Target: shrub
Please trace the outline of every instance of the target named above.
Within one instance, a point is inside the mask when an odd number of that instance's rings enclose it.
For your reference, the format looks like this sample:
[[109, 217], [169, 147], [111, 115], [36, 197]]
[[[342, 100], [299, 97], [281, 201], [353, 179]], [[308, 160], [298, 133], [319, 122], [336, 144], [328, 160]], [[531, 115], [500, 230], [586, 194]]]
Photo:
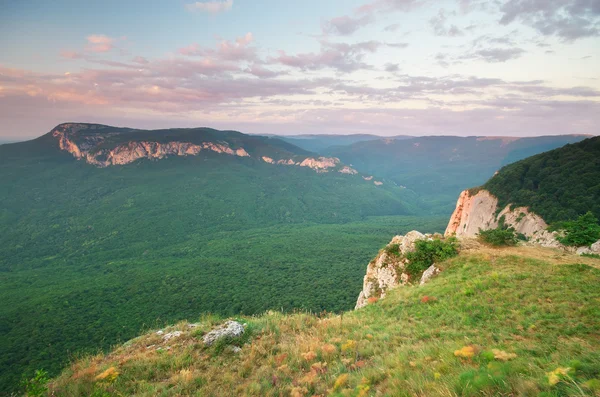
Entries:
[[485, 243], [489, 244], [493, 246], [513, 246], [517, 244], [518, 240], [517, 236], [515, 232], [514, 228], [507, 228], [502, 225], [494, 229], [485, 230], [479, 229], [478, 235], [480, 240]]
[[22, 384], [25, 390], [25, 396], [30, 397], [40, 397], [45, 395], [48, 390], [47, 384], [49, 381], [49, 377], [47, 372], [43, 370], [36, 370], [34, 375], [31, 379], [23, 379]]
[[415, 242], [415, 250], [406, 254], [406, 257], [409, 261], [405, 269], [410, 276], [415, 278], [418, 276], [434, 263], [456, 256], [458, 253], [458, 241], [454, 238], [450, 238], [446, 240], [435, 239], [433, 240], [419, 240]]
[[598, 224], [598, 220], [593, 213], [588, 211], [586, 214], [580, 216], [574, 221], [565, 222], [561, 225], [564, 231], [564, 237], [558, 237], [559, 242], [568, 246], [588, 246], [600, 239], [600, 225]]
[[399, 257], [401, 255], [400, 252], [400, 245], [398, 244], [388, 244], [384, 249], [384, 250], [387, 254], [392, 255]]

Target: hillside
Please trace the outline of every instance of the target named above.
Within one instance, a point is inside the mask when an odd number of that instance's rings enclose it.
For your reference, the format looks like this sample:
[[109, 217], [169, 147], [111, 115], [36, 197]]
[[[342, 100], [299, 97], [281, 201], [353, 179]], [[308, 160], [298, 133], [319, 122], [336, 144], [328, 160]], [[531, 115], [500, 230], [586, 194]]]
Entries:
[[[21, 375], [42, 367], [55, 375], [73, 353], [104, 349], [138, 334], [143, 327], [158, 326], [210, 312], [226, 315], [258, 313], [268, 309], [327, 311], [342, 311], [353, 307], [365, 263], [392, 233], [402, 233], [416, 227], [432, 232], [444, 230], [444, 218], [414, 218], [417, 208], [414, 193], [385, 183], [379, 186], [357, 174], [339, 172], [345, 167], [339, 163], [324, 169], [300, 165], [307, 159], [320, 157], [276, 139], [203, 129], [142, 131], [95, 125], [74, 131], [63, 125], [35, 140], [0, 146], [0, 284], [0, 395], [16, 387]], [[248, 157], [207, 149], [189, 155], [162, 150], [137, 151], [139, 142], [154, 143], [151, 147], [176, 142], [198, 146], [208, 143], [236, 150], [243, 148]], [[110, 154], [137, 153], [138, 158], [124, 165], [87, 163], [89, 158], [104, 162]], [[67, 140], [56, 132], [66, 132], [68, 140], [76, 145], [81, 156], [59, 146]], [[263, 158], [293, 160], [294, 165], [265, 162]]]
[[404, 186], [420, 195], [431, 213], [446, 215], [452, 213], [457, 195], [468, 186], [478, 186], [484, 183], [498, 170], [505, 165], [523, 158], [585, 139], [585, 136], [566, 135], [528, 138], [471, 137], [433, 136], [399, 140], [391, 138], [355, 143], [351, 145], [335, 147], [322, 152], [323, 155], [334, 156], [361, 172], [386, 178], [400, 186]]
[[557, 149], [537, 155], [504, 167], [483, 186], [498, 198], [500, 207], [510, 203], [517, 206], [526, 206], [541, 216], [548, 223], [571, 220], [588, 211], [592, 211], [600, 219], [600, 137], [595, 137]]
[[202, 341], [204, 335], [224, 320], [213, 316], [205, 316], [197, 323], [182, 322], [159, 331], [153, 331], [115, 348], [111, 353], [86, 357], [75, 361], [56, 379], [49, 384], [50, 392], [60, 396], [117, 395], [155, 396], [201, 395], [298, 396], [324, 395], [345, 396], [496, 396], [500, 395], [589, 396], [600, 395], [600, 289], [600, 260], [578, 257], [544, 248], [522, 247], [502, 249], [485, 248], [472, 241], [464, 241], [460, 256], [439, 264], [443, 272], [424, 286], [405, 286], [389, 291], [385, 298], [362, 309], [341, 315], [283, 314], [271, 311], [255, 317], [236, 317], [247, 326], [244, 336], [208, 347]]

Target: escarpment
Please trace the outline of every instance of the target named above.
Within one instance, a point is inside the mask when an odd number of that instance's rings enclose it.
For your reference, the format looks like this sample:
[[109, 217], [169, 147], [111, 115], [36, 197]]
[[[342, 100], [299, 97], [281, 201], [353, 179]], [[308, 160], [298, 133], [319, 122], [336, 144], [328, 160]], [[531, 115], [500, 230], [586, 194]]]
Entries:
[[[304, 167], [312, 169], [319, 173], [332, 171], [336, 171], [343, 174], [354, 175], [359, 174], [356, 170], [342, 164], [338, 158], [332, 157], [315, 157], [296, 155], [292, 153], [286, 153], [290, 157], [276, 159], [263, 155], [253, 155], [240, 145], [239, 134], [234, 144], [218, 137], [211, 136], [211, 140], [196, 142], [199, 138], [190, 134], [185, 138], [167, 140], [153, 131], [144, 131], [125, 128], [116, 128], [102, 125], [75, 123], [66, 123], [58, 126], [50, 132], [57, 141], [60, 149], [71, 154], [77, 159], [102, 168], [112, 166], [129, 164], [141, 159], [162, 159], [172, 156], [195, 156], [205, 151], [239, 157], [254, 157], [268, 164]], [[151, 141], [144, 133], [157, 139]], [[255, 146], [256, 142], [252, 141], [250, 145]], [[257, 139], [246, 136], [248, 140]], [[284, 152], [280, 156], [287, 156]]]
[[546, 247], [562, 247], [556, 238], [556, 233], [547, 232], [548, 225], [540, 216], [532, 212], [526, 207], [511, 208], [510, 204], [500, 210], [498, 206], [498, 199], [487, 190], [482, 189], [478, 191], [465, 190], [460, 195], [455, 209], [451, 217], [445, 232], [445, 236], [468, 237], [474, 237], [482, 230], [496, 229], [502, 218], [505, 226], [514, 228], [516, 233], [520, 233], [526, 236], [531, 243]]

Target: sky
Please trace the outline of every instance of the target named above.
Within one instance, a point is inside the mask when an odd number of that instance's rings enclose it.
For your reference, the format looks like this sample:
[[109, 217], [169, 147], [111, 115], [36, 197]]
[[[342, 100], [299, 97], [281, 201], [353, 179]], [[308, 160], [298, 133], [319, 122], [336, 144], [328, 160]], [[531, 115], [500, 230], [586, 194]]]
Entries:
[[205, 126], [257, 134], [299, 134], [454, 135], [525, 136], [567, 134], [600, 134], [600, 0], [212, 0], [195, 2], [191, 0], [55, 0], [0, 0], [0, 139], [23, 139], [42, 135], [61, 122], [90, 122], [138, 128], [195, 127]]

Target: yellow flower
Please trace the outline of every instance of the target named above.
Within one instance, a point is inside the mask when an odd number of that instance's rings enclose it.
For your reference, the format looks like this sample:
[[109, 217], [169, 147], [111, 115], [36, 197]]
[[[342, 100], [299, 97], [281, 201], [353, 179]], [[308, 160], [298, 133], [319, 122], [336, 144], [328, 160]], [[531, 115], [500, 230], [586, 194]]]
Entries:
[[571, 369], [572, 368], [566, 368], [558, 367], [558, 368], [551, 372], [547, 373], [549, 385], [553, 386], [560, 382], [562, 377], [568, 376], [568, 374]]
[[334, 384], [334, 390], [337, 390], [346, 385], [348, 382], [349, 375], [347, 374], [341, 374], [336, 380]]
[[342, 351], [352, 350], [355, 349], [356, 345], [356, 341], [352, 340], [347, 340], [347, 342], [346, 343], [342, 345]]
[[115, 380], [118, 377], [119, 373], [116, 369], [115, 367], [111, 367], [106, 370], [100, 374], [96, 376], [95, 380], [98, 381], [104, 381], [111, 382]]
[[455, 351], [454, 354], [456, 357], [467, 358], [472, 358], [475, 354], [475, 348], [472, 346], [466, 346], [458, 350]]

